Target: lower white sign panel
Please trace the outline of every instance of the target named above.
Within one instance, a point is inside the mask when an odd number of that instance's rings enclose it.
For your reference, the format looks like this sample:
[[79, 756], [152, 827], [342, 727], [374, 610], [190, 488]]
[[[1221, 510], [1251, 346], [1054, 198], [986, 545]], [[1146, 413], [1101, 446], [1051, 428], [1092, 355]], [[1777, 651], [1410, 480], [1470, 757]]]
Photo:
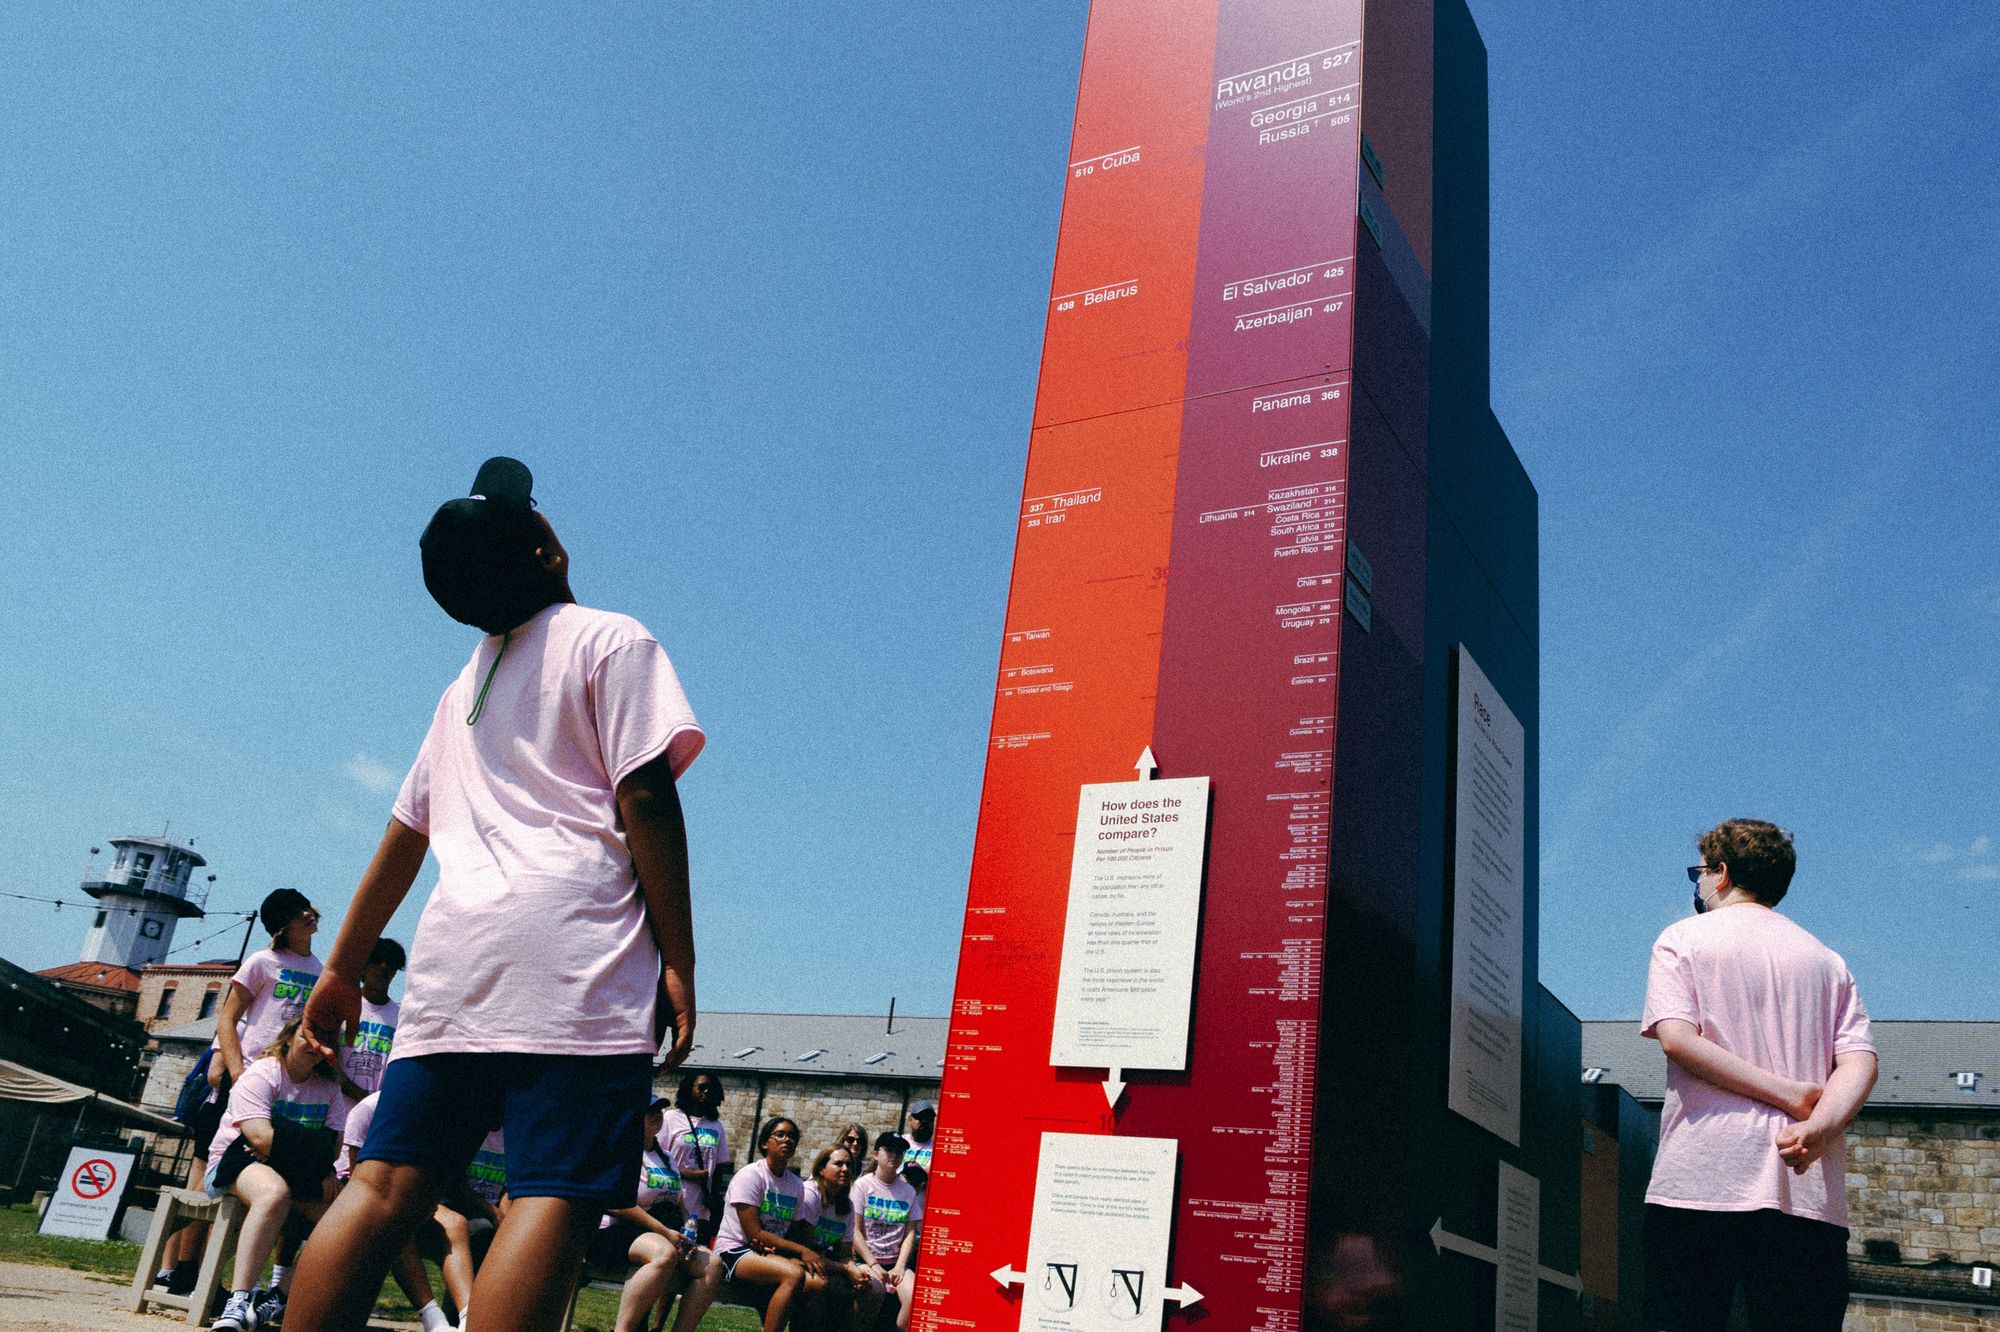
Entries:
[[1540, 1180], [1505, 1162], [1500, 1162], [1498, 1178], [1496, 1332], [1538, 1332]]
[[1210, 781], [1206, 776], [1090, 785], [1081, 787], [1050, 1057], [1055, 1066], [1163, 1069], [1186, 1068]]
[[1518, 1147], [1520, 1141], [1523, 993], [1525, 969], [1525, 730], [1462, 645], [1458, 651], [1452, 959], [1448, 1107]]
[[1041, 1140], [1020, 1332], [1129, 1332], [1136, 1326], [1159, 1328], [1164, 1305], [1177, 1169], [1177, 1144], [1175, 1140], [1044, 1133]]

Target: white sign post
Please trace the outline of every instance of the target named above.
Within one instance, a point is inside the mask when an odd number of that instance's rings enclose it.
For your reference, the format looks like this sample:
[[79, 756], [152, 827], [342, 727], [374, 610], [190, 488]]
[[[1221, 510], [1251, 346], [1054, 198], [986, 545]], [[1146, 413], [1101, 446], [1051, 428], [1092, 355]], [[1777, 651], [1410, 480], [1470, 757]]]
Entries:
[[1458, 651], [1452, 959], [1448, 1107], [1518, 1147], [1520, 1142], [1523, 996], [1525, 965], [1525, 730], [1462, 645]]
[[106, 1240], [137, 1159], [130, 1153], [73, 1147], [39, 1225], [40, 1234], [97, 1240]]
[[1107, 1068], [1106, 1096], [1115, 1111], [1124, 1068], [1181, 1069], [1186, 1068], [1210, 787], [1207, 776], [1148, 781], [1153, 759], [1149, 749], [1139, 762], [1141, 780], [1081, 786], [1050, 1056], [1053, 1066]]
[[1166, 1303], [1193, 1304], [1201, 1298], [1192, 1288], [1168, 1285], [1167, 1268], [1175, 1199], [1177, 1143], [1170, 1139], [1043, 1133], [1038, 1165], [1026, 1273], [1005, 1266], [992, 1275], [1003, 1284], [1024, 1283], [1019, 1332], [1129, 1332], [1138, 1327], [1159, 1327]]

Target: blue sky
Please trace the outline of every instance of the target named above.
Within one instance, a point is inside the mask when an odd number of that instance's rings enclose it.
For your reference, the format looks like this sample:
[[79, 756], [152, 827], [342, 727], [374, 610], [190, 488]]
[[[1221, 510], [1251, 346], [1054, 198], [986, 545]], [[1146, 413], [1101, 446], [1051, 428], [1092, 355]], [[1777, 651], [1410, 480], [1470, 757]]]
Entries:
[[[343, 907], [441, 689], [472, 644], [422, 593], [414, 537], [489, 453], [522, 456], [574, 558], [580, 597], [641, 616], [671, 651], [712, 740], [687, 781], [706, 1006], [943, 1012], [949, 998], [1086, 7], [1076, 0], [1002, 6], [639, 6], [451, 12], [45, 7], [0, 20], [0, 452], [15, 592], [1, 633], [0, 792], [15, 832], [1, 891], [72, 896], [90, 844], [172, 823], [214, 862], [216, 907], [246, 909], [279, 884]], [[1880, 1016], [1992, 1017], [1988, 956], [2000, 890], [1994, 790], [2000, 581], [1989, 554], [2000, 194], [1991, 165], [2000, 23], [1976, 8], [1921, 3], [1812, 22], [1777, 4], [1738, 5], [1696, 21], [1562, 3], [1477, 6], [1493, 65], [1495, 405], [1543, 496], [1543, 979], [1585, 1017], [1635, 1013], [1651, 935], [1685, 909], [1692, 835], [1727, 814], [1762, 813], [1797, 830], [1804, 866], [1789, 910], [1848, 956]], [[73, 960], [87, 916], [0, 899], [7, 957], [33, 967]]]

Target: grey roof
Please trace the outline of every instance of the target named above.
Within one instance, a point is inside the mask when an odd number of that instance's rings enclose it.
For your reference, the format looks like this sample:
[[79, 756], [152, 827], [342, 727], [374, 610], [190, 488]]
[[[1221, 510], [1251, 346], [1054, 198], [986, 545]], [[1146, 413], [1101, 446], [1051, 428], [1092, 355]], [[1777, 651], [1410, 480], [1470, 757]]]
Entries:
[[157, 1031], [151, 1034], [152, 1039], [162, 1042], [187, 1042], [206, 1044], [216, 1035], [216, 1018], [212, 1016]]
[[903, 1081], [935, 1081], [940, 1079], [950, 1023], [946, 1017], [896, 1016], [892, 1032], [884, 1015], [747, 1013], [702, 1011], [698, 1017], [695, 1047], [684, 1067], [728, 1073], [749, 1071], [800, 1076], [854, 1076]]
[[[1872, 1107], [1910, 1106], [1981, 1110], [2000, 1114], [2000, 1022], [1878, 1021], [1871, 1023], [1880, 1063], [1880, 1078], [1867, 1103]], [[1664, 1100], [1666, 1060], [1657, 1042], [1641, 1037], [1637, 1020], [1623, 1021], [1586, 1021], [1581, 1024], [1584, 1069], [1603, 1069], [1601, 1081], [1624, 1086], [1638, 1101], [1656, 1103]], [[1964, 1071], [1978, 1074], [1975, 1091], [1960, 1090], [1955, 1077]]]

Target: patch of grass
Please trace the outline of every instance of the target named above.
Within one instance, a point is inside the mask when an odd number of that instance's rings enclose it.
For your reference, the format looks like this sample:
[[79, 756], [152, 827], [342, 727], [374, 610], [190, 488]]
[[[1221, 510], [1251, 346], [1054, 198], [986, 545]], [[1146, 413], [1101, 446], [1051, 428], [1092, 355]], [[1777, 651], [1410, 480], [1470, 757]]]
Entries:
[[[0, 1208], [0, 1261], [59, 1267], [100, 1274], [122, 1284], [130, 1282], [136, 1269], [141, 1246], [124, 1240], [92, 1241], [36, 1234], [39, 1217], [33, 1205], [19, 1204]], [[573, 1327], [574, 1332], [613, 1332], [619, 1299], [618, 1291], [586, 1287], [579, 1295]], [[752, 1309], [720, 1304], [711, 1309], [700, 1325], [701, 1332], [759, 1332], [762, 1318]], [[392, 1278], [379, 1295], [375, 1314], [382, 1319], [415, 1322], [417, 1316]], [[441, 1293], [444, 1288], [441, 1278], [431, 1266], [432, 1286]]]
[[0, 1260], [98, 1273], [131, 1279], [139, 1257], [139, 1246], [123, 1240], [95, 1241], [36, 1234], [39, 1214], [31, 1204], [17, 1204], [0, 1209]]

